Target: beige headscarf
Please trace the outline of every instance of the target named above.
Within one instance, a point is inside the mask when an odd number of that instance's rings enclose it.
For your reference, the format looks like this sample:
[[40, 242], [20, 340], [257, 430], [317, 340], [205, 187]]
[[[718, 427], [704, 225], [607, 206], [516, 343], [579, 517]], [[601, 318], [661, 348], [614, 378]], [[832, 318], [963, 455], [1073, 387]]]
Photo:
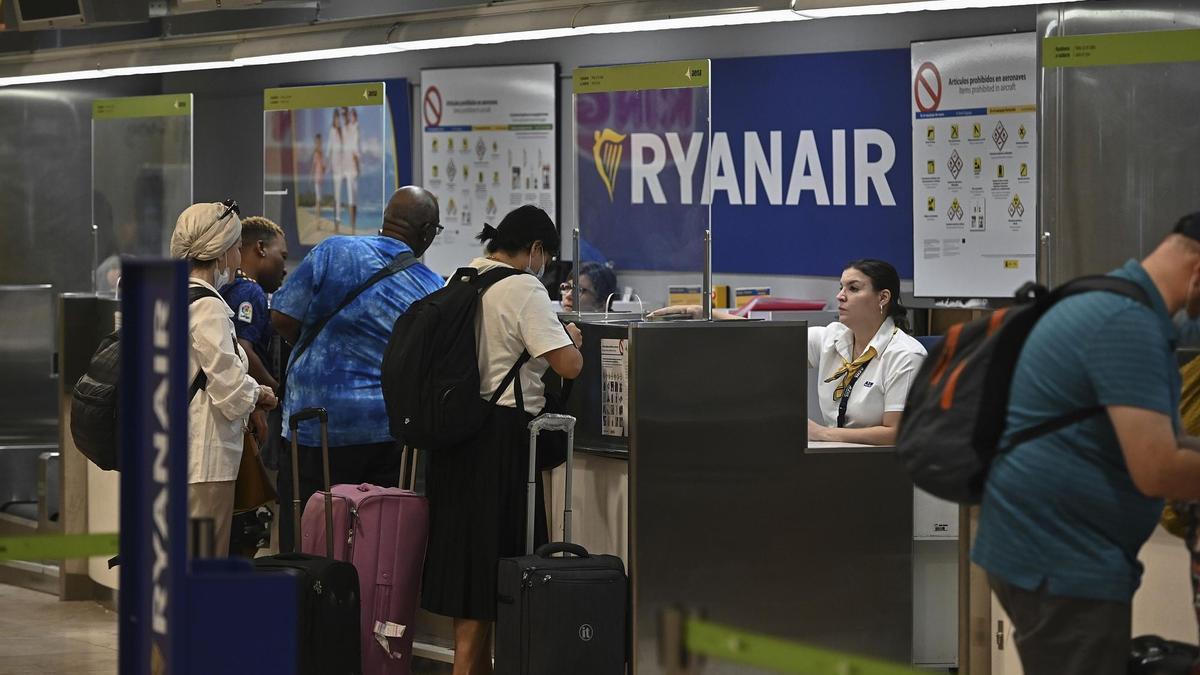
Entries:
[[172, 257], [180, 259], [193, 259], [201, 261], [213, 260], [221, 256], [241, 240], [241, 222], [239, 216], [232, 212], [225, 218], [217, 220], [226, 209], [222, 203], [196, 203], [183, 211], [178, 218], [171, 238], [170, 253]]

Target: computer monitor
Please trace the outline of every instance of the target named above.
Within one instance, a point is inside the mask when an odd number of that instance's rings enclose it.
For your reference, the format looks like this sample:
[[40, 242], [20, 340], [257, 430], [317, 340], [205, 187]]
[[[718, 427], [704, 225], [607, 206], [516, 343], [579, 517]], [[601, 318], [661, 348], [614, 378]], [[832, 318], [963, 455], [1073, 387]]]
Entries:
[[109, 23], [123, 23], [147, 21], [149, 17], [148, 3], [144, 0], [7, 0], [6, 4], [11, 4], [17, 29], [21, 31], [74, 28]]
[[16, 23], [19, 30], [32, 30], [56, 28], [77, 27], [86, 23], [82, 4], [84, 0], [10, 0], [14, 5], [16, 16]]

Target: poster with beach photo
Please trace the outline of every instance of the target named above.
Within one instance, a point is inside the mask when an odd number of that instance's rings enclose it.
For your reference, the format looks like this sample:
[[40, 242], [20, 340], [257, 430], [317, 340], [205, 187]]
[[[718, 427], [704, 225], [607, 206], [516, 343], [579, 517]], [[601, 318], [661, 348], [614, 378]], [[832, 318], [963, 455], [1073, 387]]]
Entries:
[[374, 235], [379, 228], [387, 192], [388, 163], [394, 161], [389, 141], [385, 83], [370, 83], [267, 89], [264, 94], [266, 148], [264, 155], [264, 206], [268, 216], [277, 215], [277, 220], [304, 250], [334, 235]]

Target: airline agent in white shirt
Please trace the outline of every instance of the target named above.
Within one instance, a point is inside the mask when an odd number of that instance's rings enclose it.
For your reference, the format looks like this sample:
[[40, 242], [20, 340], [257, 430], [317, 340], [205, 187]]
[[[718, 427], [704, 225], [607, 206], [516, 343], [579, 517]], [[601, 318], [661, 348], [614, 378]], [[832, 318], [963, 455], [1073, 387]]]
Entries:
[[838, 304], [838, 321], [823, 327], [810, 327], [808, 331], [808, 361], [817, 374], [821, 419], [809, 421], [809, 440], [878, 445], [893, 445], [911, 383], [926, 356], [925, 347], [904, 331], [906, 309], [899, 303], [899, 278], [894, 266], [881, 260], [863, 259], [849, 263], [840, 279], [841, 288], [836, 297]]
[[[817, 373], [821, 420], [809, 420], [808, 440], [875, 445], [893, 445], [911, 382], [926, 356], [925, 347], [904, 331], [906, 310], [899, 302], [899, 276], [894, 267], [883, 260], [863, 259], [848, 264], [840, 279], [841, 288], [837, 295], [838, 321], [824, 327], [810, 326], [808, 330], [808, 363]], [[682, 314], [700, 318], [700, 306], [672, 306], [651, 313], [650, 318]], [[713, 311], [716, 319], [740, 318], [721, 311]]]

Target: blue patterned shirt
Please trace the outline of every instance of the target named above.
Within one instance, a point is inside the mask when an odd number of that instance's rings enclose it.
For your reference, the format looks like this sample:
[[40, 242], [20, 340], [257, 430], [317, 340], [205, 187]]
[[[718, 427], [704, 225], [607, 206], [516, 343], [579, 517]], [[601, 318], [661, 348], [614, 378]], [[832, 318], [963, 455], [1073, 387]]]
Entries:
[[[381, 387], [381, 361], [395, 321], [414, 302], [445, 285], [441, 277], [421, 263], [379, 281], [331, 319], [298, 361], [289, 364], [283, 407], [283, 435], [290, 440], [289, 420], [291, 413], [313, 405], [327, 408], [329, 415], [329, 443], [331, 447], [379, 443], [391, 441]], [[351, 291], [410, 247], [390, 237], [336, 237], [326, 239], [309, 253], [272, 298], [272, 309], [301, 321], [301, 340], [320, 320], [332, 312]], [[318, 447], [320, 443], [320, 429], [315, 421], [302, 424], [298, 432], [300, 444]]]

